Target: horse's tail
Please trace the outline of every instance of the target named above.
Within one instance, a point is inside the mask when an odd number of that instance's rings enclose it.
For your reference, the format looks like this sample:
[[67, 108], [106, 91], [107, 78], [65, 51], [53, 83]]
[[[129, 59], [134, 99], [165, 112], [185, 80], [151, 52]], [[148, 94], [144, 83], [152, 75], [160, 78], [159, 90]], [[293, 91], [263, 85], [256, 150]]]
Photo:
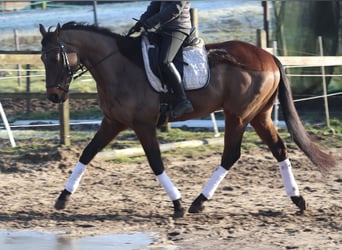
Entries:
[[315, 145], [306, 131], [299, 117], [294, 104], [292, 96], [290, 82], [286, 74], [283, 66], [277, 57], [273, 57], [279, 69], [280, 73], [280, 81], [279, 85], [278, 96], [279, 100], [288, 129], [293, 138], [295, 142], [299, 147], [308, 157], [319, 169], [323, 173], [328, 173], [331, 169], [335, 167], [336, 163], [334, 158], [329, 154], [322, 151]]

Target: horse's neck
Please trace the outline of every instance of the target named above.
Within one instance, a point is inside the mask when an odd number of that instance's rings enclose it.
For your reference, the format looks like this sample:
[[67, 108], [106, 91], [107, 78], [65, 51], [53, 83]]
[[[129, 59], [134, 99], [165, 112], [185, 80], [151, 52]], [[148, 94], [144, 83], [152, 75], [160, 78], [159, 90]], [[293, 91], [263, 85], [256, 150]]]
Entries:
[[117, 44], [115, 39], [102, 35], [93, 32], [81, 31], [75, 31], [70, 34], [68, 33], [65, 37], [66, 42], [72, 46], [77, 52], [81, 58], [87, 61], [94, 63], [100, 59], [105, 57], [111, 51], [115, 51], [118, 49]]
[[135, 75], [129, 74], [123, 79], [119, 76], [129, 68], [131, 72], [135, 72], [135, 67], [144, 68], [138, 38], [137, 40], [131, 39], [117, 35], [109, 36], [103, 35], [93, 32], [78, 31], [76, 32], [68, 33], [69, 38], [68, 45], [74, 47], [78, 54], [82, 64], [84, 64], [91, 73], [96, 82], [98, 90], [105, 92], [112, 91], [115, 86], [120, 86], [122, 89], [122, 81], [133, 78], [132, 82], [136, 82]]
[[[116, 39], [113, 37], [98, 34], [94, 32], [84, 31], [66, 31], [62, 38], [66, 45], [72, 47], [72, 49], [76, 51], [79, 57], [81, 63], [89, 70], [96, 81], [98, 83], [102, 81], [103, 76], [108, 75], [112, 67], [114, 67], [113, 62], [120, 60], [116, 57], [120, 56], [119, 50]], [[107, 66], [111, 63], [111, 67]]]

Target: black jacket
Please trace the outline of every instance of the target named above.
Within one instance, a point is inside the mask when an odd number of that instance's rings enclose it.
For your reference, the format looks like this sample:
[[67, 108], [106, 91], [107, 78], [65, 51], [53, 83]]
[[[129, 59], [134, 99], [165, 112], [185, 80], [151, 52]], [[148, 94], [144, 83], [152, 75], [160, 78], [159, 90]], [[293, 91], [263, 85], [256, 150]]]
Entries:
[[190, 1], [151, 1], [145, 12], [140, 16], [140, 21], [146, 24], [150, 27], [156, 28], [160, 28], [164, 30], [179, 30], [187, 32], [191, 29], [190, 8]]

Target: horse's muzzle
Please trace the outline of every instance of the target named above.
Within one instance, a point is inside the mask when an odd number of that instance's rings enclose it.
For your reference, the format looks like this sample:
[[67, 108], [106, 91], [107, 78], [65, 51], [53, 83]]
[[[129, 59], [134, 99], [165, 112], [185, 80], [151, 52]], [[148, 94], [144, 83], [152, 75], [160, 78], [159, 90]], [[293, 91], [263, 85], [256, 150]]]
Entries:
[[63, 91], [58, 90], [60, 89], [54, 88], [48, 88], [47, 91], [47, 98], [54, 103], [62, 103], [66, 101], [68, 97], [68, 94]]

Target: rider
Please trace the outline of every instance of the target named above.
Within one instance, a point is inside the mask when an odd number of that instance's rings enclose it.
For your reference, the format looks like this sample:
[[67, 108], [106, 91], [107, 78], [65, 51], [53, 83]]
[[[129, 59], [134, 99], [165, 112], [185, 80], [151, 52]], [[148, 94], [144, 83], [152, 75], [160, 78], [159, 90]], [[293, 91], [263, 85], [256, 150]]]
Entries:
[[151, 1], [145, 12], [141, 16], [139, 20], [132, 29], [134, 31], [140, 31], [143, 26], [146, 31], [152, 28], [156, 28], [161, 37], [160, 53], [159, 58], [162, 75], [162, 78], [167, 86], [172, 89], [176, 97], [176, 103], [173, 109], [170, 113], [170, 118], [175, 118], [179, 117], [185, 113], [192, 112], [193, 110], [193, 106], [185, 94], [181, 77], [173, 62], [174, 58], [181, 47], [184, 41], [190, 33], [191, 28], [190, 9], [190, 1]]

